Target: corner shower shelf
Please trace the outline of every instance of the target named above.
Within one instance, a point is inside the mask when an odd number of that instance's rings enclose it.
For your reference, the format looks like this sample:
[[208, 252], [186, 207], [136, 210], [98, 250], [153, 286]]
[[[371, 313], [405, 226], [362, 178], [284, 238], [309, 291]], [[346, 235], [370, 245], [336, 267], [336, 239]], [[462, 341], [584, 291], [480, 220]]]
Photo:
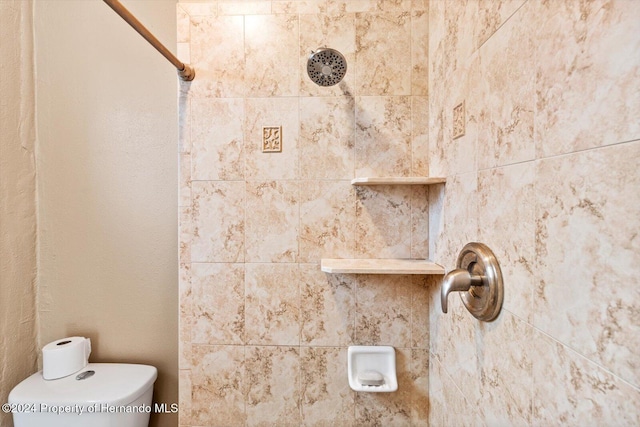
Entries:
[[445, 183], [447, 178], [441, 177], [359, 177], [352, 180], [350, 184], [359, 186], [368, 185], [427, 185]]
[[321, 270], [327, 273], [374, 274], [401, 274], [444, 275], [445, 271], [443, 267], [437, 264], [427, 260], [415, 259], [321, 259]]

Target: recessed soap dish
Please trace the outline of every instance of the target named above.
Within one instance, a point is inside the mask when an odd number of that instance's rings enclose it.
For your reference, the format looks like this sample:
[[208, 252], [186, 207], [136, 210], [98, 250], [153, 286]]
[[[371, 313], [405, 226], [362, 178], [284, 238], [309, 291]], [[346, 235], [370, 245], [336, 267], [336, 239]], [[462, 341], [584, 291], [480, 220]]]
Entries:
[[393, 392], [397, 390], [398, 386], [396, 374], [396, 368], [395, 351], [393, 347], [389, 346], [350, 346], [348, 349], [348, 378], [350, 387], [355, 391], [362, 392]]

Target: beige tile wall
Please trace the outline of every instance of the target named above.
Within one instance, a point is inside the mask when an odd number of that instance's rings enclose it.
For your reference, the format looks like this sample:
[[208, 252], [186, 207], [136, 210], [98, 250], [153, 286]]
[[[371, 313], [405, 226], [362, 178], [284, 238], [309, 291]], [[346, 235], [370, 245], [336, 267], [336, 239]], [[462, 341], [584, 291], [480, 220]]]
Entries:
[[[430, 312], [430, 425], [640, 426], [640, 282], [636, 273], [640, 258], [640, 169], [640, 3], [632, 0], [594, 1], [471, 1], [430, 1], [429, 15], [430, 173], [449, 177], [446, 186], [430, 194], [431, 247], [436, 261], [451, 269], [462, 246], [469, 241], [483, 241], [497, 253], [505, 279], [504, 310], [493, 323], [479, 323], [465, 310], [457, 296], [450, 297], [450, 314], [442, 315], [436, 291], [432, 293]], [[464, 100], [466, 108], [466, 133], [461, 139], [452, 139], [453, 108]]]
[[[427, 258], [429, 250], [428, 190], [424, 187], [354, 188], [349, 181], [356, 176], [428, 176], [428, 5], [422, 1], [320, 1], [227, 1], [178, 4], [179, 56], [196, 67], [197, 79], [180, 85], [180, 163], [181, 167], [180, 222], [180, 426], [273, 426], [426, 425], [428, 421], [429, 289], [425, 276], [330, 275], [320, 272], [320, 258], [386, 257]], [[347, 346], [356, 344], [393, 345], [397, 350], [399, 389], [398, 393], [356, 394], [349, 388], [346, 371]], [[311, 50], [325, 46], [339, 50], [349, 62], [344, 82], [328, 89], [314, 85], [306, 75], [306, 60]], [[282, 126], [283, 152], [261, 153], [262, 126]]]

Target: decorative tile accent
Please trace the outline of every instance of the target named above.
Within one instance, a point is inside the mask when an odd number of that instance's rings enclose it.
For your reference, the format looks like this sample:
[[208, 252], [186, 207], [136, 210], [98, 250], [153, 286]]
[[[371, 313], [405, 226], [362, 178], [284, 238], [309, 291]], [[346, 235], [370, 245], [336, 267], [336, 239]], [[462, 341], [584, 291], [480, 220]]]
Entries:
[[266, 127], [262, 126], [262, 152], [267, 153], [282, 152], [282, 126], [270, 126]]
[[[271, 98], [245, 98], [245, 114], [243, 118], [236, 118], [244, 121], [245, 180], [289, 180], [298, 178], [298, 146], [299, 122], [299, 103], [296, 97], [273, 97]], [[264, 123], [279, 123], [282, 128], [287, 130], [287, 149], [276, 155], [264, 155], [262, 151], [263, 141], [263, 128]]]
[[456, 139], [465, 135], [465, 106], [464, 101], [453, 108], [453, 139]]

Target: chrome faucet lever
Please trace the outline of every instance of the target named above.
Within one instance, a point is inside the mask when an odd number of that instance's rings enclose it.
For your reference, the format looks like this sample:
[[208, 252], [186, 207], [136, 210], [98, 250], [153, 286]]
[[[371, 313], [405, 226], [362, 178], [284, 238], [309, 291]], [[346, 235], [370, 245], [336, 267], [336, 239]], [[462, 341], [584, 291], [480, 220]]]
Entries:
[[468, 270], [462, 269], [455, 269], [446, 275], [442, 284], [441, 291], [441, 304], [443, 313], [447, 313], [448, 309], [448, 295], [452, 292], [470, 291], [471, 286], [483, 286], [483, 276], [478, 276], [472, 275]]

